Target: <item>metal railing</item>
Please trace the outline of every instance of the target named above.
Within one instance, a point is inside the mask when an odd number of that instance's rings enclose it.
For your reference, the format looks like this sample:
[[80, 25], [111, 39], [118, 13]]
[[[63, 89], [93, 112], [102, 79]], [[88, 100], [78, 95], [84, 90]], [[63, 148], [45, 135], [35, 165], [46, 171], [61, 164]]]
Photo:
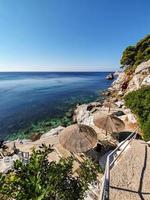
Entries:
[[[110, 170], [114, 164], [115, 162], [122, 153], [130, 143], [132, 140], [136, 138], [137, 134], [137, 129], [132, 133], [115, 149], [107, 156], [107, 159], [105, 169], [102, 185], [101, 191], [100, 195], [98, 199], [101, 200], [109, 200], [109, 196], [110, 182]], [[120, 150], [119, 154], [117, 154], [118, 150]], [[122, 148], [120, 151], [121, 146]]]

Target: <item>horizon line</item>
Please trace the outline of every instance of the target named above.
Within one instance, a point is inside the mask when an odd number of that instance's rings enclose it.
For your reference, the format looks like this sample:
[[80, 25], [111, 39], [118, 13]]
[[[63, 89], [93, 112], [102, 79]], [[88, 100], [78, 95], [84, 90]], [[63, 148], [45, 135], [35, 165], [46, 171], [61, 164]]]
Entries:
[[0, 71], [0, 73], [7, 73], [8, 72], [12, 73], [19, 72], [17, 73], [30, 72], [55, 72], [53, 73], [60, 72], [61, 73], [66, 72], [70, 73], [71, 72], [73, 73], [78, 72], [111, 72], [122, 71], [120, 70], [105, 70], [107, 71], [100, 70], [86, 71], [81, 71], [83, 70], [79, 71], [65, 71], [66, 70], [62, 71], [43, 71], [45, 70], [41, 71], [38, 70], [34, 71], [36, 70], [31, 71], [27, 70], [22, 70], [24, 71]]

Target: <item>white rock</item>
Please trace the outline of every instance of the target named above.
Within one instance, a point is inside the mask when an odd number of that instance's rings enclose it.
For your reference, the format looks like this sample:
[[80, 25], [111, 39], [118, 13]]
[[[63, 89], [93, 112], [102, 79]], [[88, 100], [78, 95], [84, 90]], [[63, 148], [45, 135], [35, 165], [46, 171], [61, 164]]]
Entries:
[[124, 105], [124, 101], [120, 101], [122, 100], [115, 102], [115, 103], [119, 108], [123, 106]]
[[143, 62], [139, 65], [137, 67], [135, 71], [136, 75], [138, 73], [144, 72], [143, 71], [147, 73], [150, 73], [150, 60], [147, 60], [149, 61]]
[[56, 128], [52, 129], [48, 132], [42, 135], [41, 138], [45, 138], [46, 137], [54, 135], [52, 136], [57, 135], [61, 132], [61, 131], [65, 129], [65, 127], [59, 126]]
[[90, 116], [90, 112], [87, 110], [88, 104], [84, 104], [79, 106], [78, 106], [74, 113], [75, 113], [75, 117], [78, 124], [88, 124], [90, 120], [89, 118]]
[[130, 80], [126, 93], [128, 93], [136, 90], [139, 89], [144, 78], [143, 75], [139, 74], [135, 74], [131, 80]]
[[20, 159], [18, 155], [16, 155], [16, 154], [12, 156], [12, 161], [15, 161]]
[[128, 120], [129, 121], [134, 124], [134, 123], [138, 122], [137, 121], [133, 114], [131, 113], [129, 114], [127, 114]]
[[142, 85], [149, 86], [150, 84], [150, 75], [146, 76], [142, 82], [141, 86]]

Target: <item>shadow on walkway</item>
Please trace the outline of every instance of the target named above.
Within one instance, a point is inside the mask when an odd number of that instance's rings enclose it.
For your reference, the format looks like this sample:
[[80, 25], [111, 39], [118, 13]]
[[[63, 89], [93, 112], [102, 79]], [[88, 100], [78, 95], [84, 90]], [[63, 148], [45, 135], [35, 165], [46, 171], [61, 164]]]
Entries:
[[145, 200], [144, 199], [143, 195], [150, 195], [150, 193], [146, 192], [142, 192], [143, 181], [144, 175], [146, 169], [147, 161], [147, 145], [145, 145], [145, 149], [144, 162], [143, 167], [141, 173], [140, 180], [139, 189], [136, 191], [124, 188], [117, 187], [111, 186], [109, 186], [113, 189], [120, 190], [127, 192], [129, 192], [137, 194], [140, 196], [141, 200]]

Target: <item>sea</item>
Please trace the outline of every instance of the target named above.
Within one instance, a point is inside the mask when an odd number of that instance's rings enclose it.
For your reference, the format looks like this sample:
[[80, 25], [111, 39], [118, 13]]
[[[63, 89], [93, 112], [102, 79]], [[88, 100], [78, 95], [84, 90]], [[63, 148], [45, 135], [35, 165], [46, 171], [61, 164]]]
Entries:
[[27, 127], [31, 126], [31, 124], [35, 123], [41, 120], [45, 120], [49, 118], [61, 117], [74, 105], [80, 103], [94, 101], [100, 99], [100, 92], [108, 88], [112, 82], [105, 79], [105, 77], [111, 72], [0, 72], [0, 139], [3, 139], [7, 136]]

